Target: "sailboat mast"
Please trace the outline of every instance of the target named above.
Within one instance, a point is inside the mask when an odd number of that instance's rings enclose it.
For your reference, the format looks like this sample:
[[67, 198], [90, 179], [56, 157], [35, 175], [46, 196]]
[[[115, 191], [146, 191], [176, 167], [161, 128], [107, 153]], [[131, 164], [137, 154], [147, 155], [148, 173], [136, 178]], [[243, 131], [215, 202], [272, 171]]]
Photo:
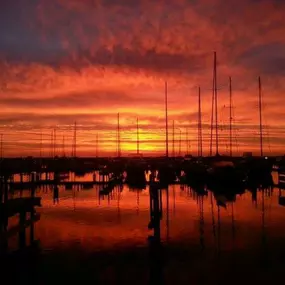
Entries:
[[179, 135], [180, 133], [179, 138], [179, 156], [181, 156], [181, 128], [179, 131], [180, 132]]
[[54, 133], [53, 135], [54, 130], [52, 128], [51, 134], [51, 138], [50, 153], [51, 157], [55, 156], [53, 154], [53, 148], [54, 142], [53, 144], [54, 137]]
[[65, 137], [63, 134], [62, 145], [62, 156], [65, 157]]
[[98, 157], [99, 141], [98, 132], [96, 135], [96, 157]]
[[175, 132], [174, 121], [173, 119], [172, 130], [172, 156], [175, 157]]
[[[40, 134], [40, 158], [42, 158], [42, 131]], [[1, 156], [2, 158], [2, 155]]]
[[118, 112], [117, 117], [117, 130], [118, 142], [117, 140], [118, 146], [118, 157], [122, 156], [121, 155], [120, 139], [120, 115]]
[[229, 127], [230, 135], [230, 155], [232, 158], [232, 119], [233, 121], [232, 114], [232, 80], [230, 76], [229, 79], [229, 87], [230, 103], [230, 123]]
[[202, 152], [202, 127], [201, 110], [201, 90], [199, 85], [198, 92], [198, 157], [202, 157], [203, 153]]
[[74, 126], [74, 130], [73, 145], [73, 156], [75, 159], [76, 155], [76, 147], [77, 133], [77, 123], [75, 120]]
[[75, 137], [74, 140], [74, 155], [76, 158], [77, 154], [77, 124], [75, 121], [75, 127], [74, 134], [75, 132], [74, 137]]
[[53, 150], [54, 154], [54, 158], [56, 155], [57, 146], [56, 133], [56, 126], [54, 129], [54, 144], [53, 148], [54, 146], [54, 152]]
[[139, 120], [137, 116], [137, 155], [139, 155]]
[[188, 129], [186, 126], [186, 154], [190, 153], [189, 152], [189, 148], [188, 139]]
[[215, 103], [215, 118], [216, 136], [216, 156], [220, 155], [219, 154], [219, 148], [218, 131], [218, 104], [217, 87], [217, 63], [216, 52], [214, 52], [214, 81]]
[[214, 110], [215, 94], [215, 68], [213, 65], [213, 74], [212, 91], [212, 100], [211, 117], [211, 122], [210, 139], [210, 156], [214, 155], [213, 154], [213, 137], [214, 121]]
[[258, 79], [259, 89], [259, 117], [260, 125], [259, 123], [260, 131], [260, 154], [262, 158], [263, 155], [263, 134], [262, 117], [262, 93], [261, 80], [260, 75]]
[[166, 155], [167, 159], [169, 155], [168, 142], [168, 89], [167, 80], [165, 83], [165, 121], [166, 127], [165, 125], [166, 131], [165, 129], [166, 135], [166, 141], [165, 139], [166, 147]]
[[3, 158], [3, 134], [1, 134], [1, 161]]
[[75, 156], [74, 155], [74, 144], [73, 143], [74, 139], [73, 138], [71, 145], [71, 157]]

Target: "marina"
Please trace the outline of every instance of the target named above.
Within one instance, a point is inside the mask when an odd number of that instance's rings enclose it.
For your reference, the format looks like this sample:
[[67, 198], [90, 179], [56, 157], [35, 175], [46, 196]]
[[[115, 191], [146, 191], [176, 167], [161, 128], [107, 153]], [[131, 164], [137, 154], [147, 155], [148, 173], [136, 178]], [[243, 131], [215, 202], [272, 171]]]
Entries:
[[272, 285], [283, 284], [285, 264], [285, 170], [284, 77], [285, 63], [284, 20], [285, 2], [275, 0], [237, 1], [233, 4], [228, 1], [154, 1], [104, 0], [100, 1], [64, 0], [14, 1], [0, 0], [0, 285], [70, 285], [74, 284], [131, 285]]
[[[18, 261], [26, 257], [25, 264], [18, 264], [19, 276], [8, 275], [14, 282], [17, 277], [22, 278], [30, 272], [37, 272], [37, 278], [43, 278], [51, 282], [56, 274], [56, 282], [78, 281], [90, 280], [105, 283], [119, 282], [145, 284], [151, 275], [153, 282], [163, 282], [168, 285], [178, 280], [182, 285], [191, 282], [209, 282], [213, 280], [224, 285], [233, 273], [237, 285], [241, 281], [238, 269], [243, 267], [243, 272], [250, 273], [247, 279], [265, 285], [269, 278], [273, 282], [282, 276], [282, 257], [285, 249], [282, 241], [285, 235], [283, 224], [285, 215], [283, 206], [279, 205], [279, 188], [251, 191], [247, 190], [243, 193], [229, 196], [207, 190], [202, 193], [193, 189], [186, 185], [170, 185], [163, 190], [151, 184], [144, 189], [132, 189], [125, 185], [121, 187], [114, 187], [104, 199], [100, 195], [101, 187], [97, 185], [88, 190], [74, 188], [71, 192], [60, 186], [58, 202], [54, 202], [53, 189], [36, 189], [35, 196], [41, 198], [41, 206], [37, 211], [41, 217], [34, 225], [34, 243], [26, 242], [28, 249], [19, 250], [17, 239], [10, 239], [8, 245], [9, 251], [22, 257]], [[87, 268], [78, 267], [78, 262], [89, 263]], [[30, 196], [30, 190], [24, 190], [23, 197]], [[21, 193], [15, 192], [13, 198], [19, 197]], [[175, 278], [171, 273], [174, 269], [177, 273]], [[112, 275], [108, 274], [111, 269]]]

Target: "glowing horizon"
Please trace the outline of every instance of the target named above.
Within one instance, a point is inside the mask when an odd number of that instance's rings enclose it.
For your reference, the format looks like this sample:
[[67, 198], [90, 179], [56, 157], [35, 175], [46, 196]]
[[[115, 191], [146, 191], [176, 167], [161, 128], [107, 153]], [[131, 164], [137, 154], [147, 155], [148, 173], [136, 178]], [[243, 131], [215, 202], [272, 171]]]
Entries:
[[[234, 110], [233, 155], [240, 155], [247, 150], [259, 154], [258, 75], [262, 80], [264, 139], [264, 154], [284, 154], [285, 136], [284, 112], [282, 108], [285, 103], [284, 89], [285, 49], [283, 12], [285, 3], [277, 0], [242, 0], [235, 4], [234, 12], [231, 4], [218, 0], [186, 1], [116, 0], [85, 1], [73, 0], [41, 0], [33, 2], [16, 0], [12, 3], [3, 0], [0, 5], [1, 20], [0, 31], [3, 36], [0, 40], [0, 132], [3, 136], [3, 156], [39, 156], [41, 132], [43, 138], [42, 156], [50, 155], [51, 135], [52, 129], [57, 128], [57, 154], [62, 155], [62, 140], [65, 135], [65, 152], [70, 155], [73, 135], [73, 123], [77, 121], [77, 156], [96, 156], [96, 135], [99, 134], [99, 156], [116, 155], [116, 114], [120, 113], [122, 155], [136, 154], [136, 120], [138, 116], [140, 125], [140, 149], [143, 155], [165, 155], [164, 81], [168, 81], [169, 121], [175, 120], [176, 132], [176, 155], [179, 151], [179, 129], [182, 133], [181, 150], [182, 156], [187, 152], [186, 139], [186, 128], [189, 132], [189, 153], [197, 155], [197, 87], [201, 86], [204, 155], [209, 155], [209, 139], [211, 111], [213, 51], [217, 51], [218, 62], [219, 116], [221, 145], [220, 154], [229, 154], [228, 128], [229, 122], [229, 102], [228, 77], [232, 76]], [[169, 132], [169, 154], [172, 155], [172, 131], [170, 127]]]

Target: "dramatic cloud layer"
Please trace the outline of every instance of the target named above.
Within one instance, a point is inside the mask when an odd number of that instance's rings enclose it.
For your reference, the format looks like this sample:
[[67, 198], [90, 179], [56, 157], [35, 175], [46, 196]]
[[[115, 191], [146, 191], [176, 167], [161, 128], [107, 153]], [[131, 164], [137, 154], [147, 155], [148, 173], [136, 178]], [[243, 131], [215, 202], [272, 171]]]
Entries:
[[[283, 106], [285, 102], [285, 42], [284, 1], [271, 0], [242, 0], [234, 2], [218, 0], [143, 0], [139, 1], [123, 0], [16, 0], [0, 2], [0, 102], [1, 110], [0, 121], [4, 144], [4, 155], [36, 155], [40, 153], [39, 146], [42, 137], [43, 152], [47, 155], [50, 151], [51, 131], [56, 128], [58, 154], [71, 151], [74, 121], [77, 121], [78, 139], [78, 153], [84, 155], [95, 155], [96, 135], [99, 135], [99, 149], [101, 154], [116, 154], [116, 118], [119, 111], [122, 134], [122, 148], [124, 153], [134, 152], [136, 148], [136, 118], [139, 118], [141, 149], [145, 154], [164, 153], [164, 83], [168, 82], [170, 125], [175, 120], [176, 148], [178, 153], [181, 131], [181, 153], [190, 152], [197, 153], [197, 88], [201, 85], [202, 96], [203, 130], [205, 153], [209, 152], [209, 141], [211, 114], [213, 51], [217, 51], [218, 61], [219, 116], [221, 145], [221, 153], [228, 153], [229, 98], [228, 85], [230, 75], [233, 83], [234, 117], [234, 150], [237, 154], [247, 150], [258, 151], [258, 75], [262, 78], [263, 116], [266, 153], [282, 153], [285, 140], [285, 127]], [[61, 146], [65, 136], [65, 149]]]

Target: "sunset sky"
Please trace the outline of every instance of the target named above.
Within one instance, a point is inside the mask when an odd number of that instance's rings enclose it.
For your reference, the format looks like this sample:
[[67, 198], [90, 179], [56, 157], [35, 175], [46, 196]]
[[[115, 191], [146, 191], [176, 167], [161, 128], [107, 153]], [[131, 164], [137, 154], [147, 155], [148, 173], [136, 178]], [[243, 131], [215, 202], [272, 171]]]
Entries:
[[[0, 0], [0, 131], [3, 135], [3, 151], [5, 156], [26, 155], [39, 155], [40, 136], [42, 132], [43, 144], [43, 155], [49, 155], [52, 128], [57, 128], [57, 154], [62, 155], [62, 139], [65, 135], [65, 153], [70, 156], [74, 121], [78, 124], [77, 139], [77, 153], [82, 156], [95, 154], [96, 133], [99, 137], [99, 155], [116, 155], [116, 119], [119, 111], [121, 120], [122, 155], [127, 155], [136, 151], [136, 117], [140, 125], [141, 151], [145, 154], [165, 154], [164, 107], [164, 82], [168, 81], [169, 109], [169, 121], [175, 120], [176, 141], [181, 130], [182, 138], [181, 153], [186, 153], [186, 129], [188, 129], [190, 142], [189, 149], [193, 154], [197, 154], [197, 88], [201, 85], [204, 155], [209, 153], [209, 128], [211, 111], [213, 52], [217, 52], [218, 61], [219, 119], [222, 155], [229, 152], [228, 134], [229, 112], [228, 77], [232, 76], [234, 111], [234, 153], [240, 154], [244, 151], [258, 151], [259, 146], [258, 135], [258, 76], [261, 76], [262, 84], [265, 154], [284, 154], [285, 136], [285, 36], [285, 22], [284, 18], [285, 4], [284, 0], [244, 0], [234, 1], [212, 0], [59, 0]], [[178, 142], [174, 149], [178, 153]]]

